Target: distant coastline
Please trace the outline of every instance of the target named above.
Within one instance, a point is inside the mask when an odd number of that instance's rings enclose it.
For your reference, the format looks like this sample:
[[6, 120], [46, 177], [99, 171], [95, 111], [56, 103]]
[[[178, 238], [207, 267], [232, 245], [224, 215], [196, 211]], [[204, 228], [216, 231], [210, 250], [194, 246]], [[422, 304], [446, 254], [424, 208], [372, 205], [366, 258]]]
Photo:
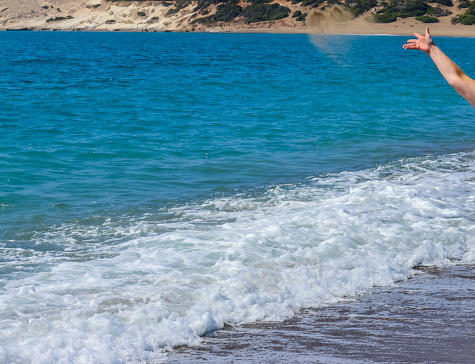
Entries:
[[[174, 2], [160, 1], [62, 0], [46, 0], [42, 2], [35, 0], [26, 0], [19, 4], [14, 0], [3, 0], [0, 11], [0, 31], [101, 31], [158, 32], [212, 32], [235, 33], [279, 33], [302, 34], [306, 33], [345, 34], [371, 34], [410, 35], [414, 32], [423, 32], [427, 24], [413, 17], [397, 17], [386, 23], [373, 21], [385, 9], [382, 3], [365, 11], [350, 4], [378, 4], [377, 0], [365, 2], [336, 2], [343, 11], [331, 12], [328, 1], [316, 0], [291, 1], [283, 0], [234, 0], [223, 2], [219, 0], [207, 1], [178, 0]], [[437, 36], [475, 37], [475, 25], [453, 24], [455, 18], [467, 11], [459, 1], [441, 0], [426, 3], [421, 0], [417, 0], [412, 3], [421, 4], [430, 10], [444, 15], [428, 17], [438, 21], [430, 24], [432, 34]], [[440, 5], [448, 1], [451, 5]]]

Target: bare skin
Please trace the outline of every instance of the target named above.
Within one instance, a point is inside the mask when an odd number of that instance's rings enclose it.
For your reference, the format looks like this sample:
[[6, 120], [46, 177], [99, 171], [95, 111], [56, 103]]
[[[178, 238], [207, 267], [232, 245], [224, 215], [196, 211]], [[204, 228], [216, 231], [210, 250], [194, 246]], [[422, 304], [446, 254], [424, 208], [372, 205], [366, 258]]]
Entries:
[[403, 47], [406, 49], [415, 49], [420, 50], [428, 54], [436, 65], [443, 76], [452, 87], [473, 106], [475, 107], [475, 80], [474, 80], [466, 75], [459, 66], [458, 66], [437, 47], [434, 43], [429, 32], [429, 27], [427, 27], [425, 37], [418, 33], [414, 33], [414, 36], [418, 39], [410, 39]]

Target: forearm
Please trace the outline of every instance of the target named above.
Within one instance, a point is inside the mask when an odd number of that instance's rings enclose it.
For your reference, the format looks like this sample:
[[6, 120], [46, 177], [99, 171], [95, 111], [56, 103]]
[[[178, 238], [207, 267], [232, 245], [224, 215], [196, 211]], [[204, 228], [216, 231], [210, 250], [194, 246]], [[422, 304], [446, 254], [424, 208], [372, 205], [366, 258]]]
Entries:
[[431, 43], [428, 53], [440, 72], [447, 81], [457, 92], [474, 106], [475, 106], [475, 81], [466, 75], [460, 67], [456, 64], [435, 45]]
[[433, 44], [432, 44], [429, 49], [428, 53], [435, 64], [438, 68], [440, 72], [443, 76], [448, 82], [450, 84], [456, 83], [458, 79], [462, 78], [465, 74], [459, 66], [455, 64], [452, 60], [441, 51], [440, 48]]

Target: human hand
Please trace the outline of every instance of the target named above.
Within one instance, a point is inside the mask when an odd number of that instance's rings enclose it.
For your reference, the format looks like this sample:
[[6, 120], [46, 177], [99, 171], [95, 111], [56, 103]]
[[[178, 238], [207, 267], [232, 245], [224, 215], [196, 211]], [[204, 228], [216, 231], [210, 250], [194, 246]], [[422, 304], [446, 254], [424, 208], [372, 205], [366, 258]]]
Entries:
[[408, 49], [416, 49], [429, 53], [431, 48], [434, 44], [432, 40], [431, 36], [429, 32], [429, 27], [427, 27], [425, 36], [422, 36], [422, 35], [418, 33], [414, 33], [414, 35], [418, 39], [408, 39], [407, 44], [403, 45], [403, 48]]

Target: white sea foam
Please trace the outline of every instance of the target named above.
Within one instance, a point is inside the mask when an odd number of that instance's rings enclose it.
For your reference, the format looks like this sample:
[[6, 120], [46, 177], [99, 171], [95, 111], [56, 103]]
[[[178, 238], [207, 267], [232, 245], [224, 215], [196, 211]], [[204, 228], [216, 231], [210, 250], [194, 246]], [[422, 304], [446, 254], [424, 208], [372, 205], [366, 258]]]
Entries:
[[[415, 273], [412, 267], [422, 264], [440, 265], [475, 262], [475, 169], [474, 152], [404, 161], [376, 169], [319, 176], [297, 185], [276, 186], [261, 194], [226, 196], [204, 202], [173, 207], [168, 212], [172, 218], [155, 220], [142, 216], [120, 226], [107, 220], [100, 226], [80, 226], [73, 223], [52, 229], [35, 237], [40, 244], [45, 239], [61, 241], [75, 259], [69, 259], [64, 255], [10, 252], [17, 259], [12, 269], [22, 271], [22, 266], [30, 264], [42, 265], [44, 269], [17, 275], [0, 287], [0, 363], [112, 363], [161, 361], [170, 347], [183, 344], [194, 345], [205, 332], [221, 328], [225, 323], [236, 324], [261, 320], [280, 320], [290, 317], [301, 307], [328, 305], [367, 292], [374, 286], [390, 285]], [[118, 237], [113, 244], [109, 241], [111, 235]], [[103, 236], [103, 244], [93, 243]]]

